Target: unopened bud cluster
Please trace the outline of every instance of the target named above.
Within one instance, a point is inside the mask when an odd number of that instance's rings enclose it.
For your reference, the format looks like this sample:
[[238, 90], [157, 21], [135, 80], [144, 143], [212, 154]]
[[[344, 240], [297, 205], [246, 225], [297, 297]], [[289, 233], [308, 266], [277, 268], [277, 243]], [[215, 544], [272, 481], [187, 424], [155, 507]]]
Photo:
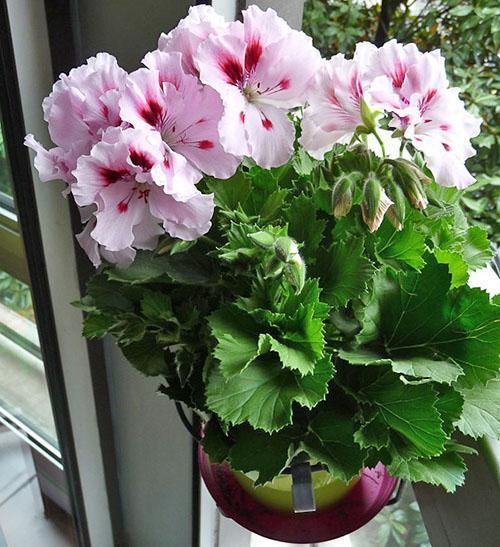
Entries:
[[[428, 203], [424, 187], [430, 180], [414, 163], [403, 158], [393, 159], [384, 159], [377, 169], [371, 170], [364, 174], [359, 172], [339, 175], [333, 186], [331, 197], [331, 206], [333, 214], [336, 218], [341, 218], [349, 214], [354, 204], [359, 203], [361, 207], [362, 218], [371, 233], [375, 232], [380, 226], [385, 216], [397, 230], [402, 230], [406, 214], [407, 199], [412, 207], [422, 210], [426, 208]], [[361, 196], [356, 201], [356, 195]], [[359, 152], [359, 145], [355, 150]]]
[[266, 277], [276, 277], [280, 275], [284, 275], [297, 292], [301, 291], [304, 285], [306, 276], [306, 268], [305, 263], [300, 254], [298, 244], [293, 238], [286, 236], [281, 236], [277, 237], [268, 232], [260, 231], [249, 235], [250, 239], [260, 247], [273, 252], [273, 255], [268, 262], [266, 268]]

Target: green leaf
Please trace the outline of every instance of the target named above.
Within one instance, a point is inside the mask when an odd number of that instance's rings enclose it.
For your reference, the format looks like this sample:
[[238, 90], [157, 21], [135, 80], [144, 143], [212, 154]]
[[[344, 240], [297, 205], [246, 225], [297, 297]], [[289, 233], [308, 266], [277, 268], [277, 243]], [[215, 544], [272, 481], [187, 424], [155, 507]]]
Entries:
[[146, 283], [157, 279], [165, 275], [165, 264], [169, 261], [169, 256], [158, 256], [150, 251], [139, 251], [134, 261], [128, 268], [111, 268], [105, 271], [109, 280], [116, 281], [123, 283], [137, 284]]
[[494, 379], [489, 381], [486, 385], [477, 385], [469, 389], [461, 388], [460, 392], [464, 399], [464, 402], [462, 415], [457, 424], [459, 429], [465, 434], [476, 438], [486, 435], [500, 440], [500, 379]]
[[445, 432], [449, 435], [455, 430], [455, 423], [461, 416], [463, 409], [464, 401], [463, 397], [459, 392], [452, 388], [447, 386], [435, 386], [438, 393], [438, 398], [435, 404], [435, 407], [438, 411], [443, 422], [442, 427]]
[[260, 353], [265, 353], [269, 351], [273, 351], [277, 353], [283, 366], [292, 370], [296, 370], [303, 376], [313, 372], [316, 359], [314, 355], [311, 356], [305, 349], [298, 344], [294, 346], [293, 342], [288, 342], [284, 343], [280, 342], [268, 334], [262, 334], [259, 339], [259, 343]]
[[119, 321], [116, 317], [100, 314], [89, 314], [85, 316], [83, 330], [82, 334], [87, 338], [91, 339], [104, 337], [108, 333], [117, 325]]
[[153, 281], [173, 281], [181, 284], [194, 285], [206, 285], [214, 282], [213, 264], [206, 256], [190, 251], [173, 255], [165, 255], [159, 256], [149, 251], [139, 251], [133, 263], [126, 269], [116, 268], [105, 270], [109, 280], [118, 281], [122, 283], [141, 284]]
[[228, 458], [229, 452], [231, 446], [230, 441], [223, 431], [218, 421], [215, 417], [212, 417], [203, 429], [203, 436], [201, 443], [205, 452], [209, 457], [211, 463], [216, 463], [218, 464], [223, 462]]
[[399, 433], [416, 447], [422, 456], [433, 456], [441, 453], [447, 438], [442, 428], [442, 421], [440, 415], [435, 406], [437, 399], [437, 395], [431, 384], [413, 385], [404, 384], [390, 371], [366, 375], [365, 380], [358, 391], [360, 398], [376, 407], [387, 426]]
[[185, 285], [205, 286], [214, 284], [217, 280], [217, 275], [215, 271], [214, 263], [202, 253], [197, 253], [192, 251], [165, 257], [164, 266], [164, 271], [174, 282]]
[[141, 302], [141, 311], [147, 318], [153, 321], [169, 321], [175, 318], [172, 309], [170, 297], [165, 293], [157, 291], [145, 291], [144, 296]]
[[238, 171], [234, 176], [226, 180], [208, 179], [208, 183], [207, 185], [210, 191], [214, 193], [215, 203], [221, 208], [228, 211], [233, 211], [237, 209], [239, 205], [243, 205], [246, 201], [250, 194], [251, 188], [251, 182], [248, 180], [243, 172]]
[[292, 403], [296, 401], [303, 406], [311, 408], [325, 397], [327, 389], [327, 377], [333, 373], [331, 366], [329, 371], [323, 362], [318, 363], [318, 371], [301, 379], [291, 371], [282, 369], [279, 362], [261, 358], [255, 361], [238, 375], [233, 376], [226, 381], [217, 366], [210, 373], [206, 389], [207, 405], [225, 421], [235, 425], [247, 422], [255, 428], [269, 432], [278, 431], [292, 422]]
[[[457, 381], [465, 387], [471, 387], [476, 383], [485, 383], [499, 372], [500, 325], [500, 309], [489, 301], [488, 293], [464, 286], [449, 292], [451, 277], [445, 265], [438, 264], [433, 257], [428, 256], [428, 262], [421, 274], [413, 273], [398, 277], [399, 285], [389, 282], [384, 285], [378, 281], [372, 297], [372, 302], [368, 303], [362, 321], [364, 328], [357, 340], [363, 344], [362, 349], [373, 351], [383, 359], [410, 361], [418, 357], [434, 361], [446, 361], [461, 368], [464, 373]], [[433, 371], [444, 372], [444, 367]], [[453, 375], [451, 366], [448, 372]]]
[[266, 342], [271, 350], [278, 353], [284, 366], [299, 371], [302, 376], [313, 372], [315, 361], [323, 355], [324, 342], [323, 331], [323, 323], [321, 319], [315, 317], [315, 306], [310, 304], [306, 306], [300, 304], [294, 315], [276, 319], [275, 324], [283, 333], [279, 336], [266, 335]]
[[146, 376], [156, 376], [166, 372], [166, 363], [163, 349], [157, 345], [154, 335], [146, 335], [141, 341], [132, 343], [124, 346], [120, 346], [125, 358], [138, 370]]
[[291, 202], [291, 206], [284, 211], [285, 218], [288, 222], [288, 234], [298, 242], [304, 244], [301, 253], [307, 258], [314, 258], [318, 248], [323, 238], [323, 234], [326, 224], [324, 220], [317, 220], [316, 208], [312, 199], [302, 194]]
[[313, 159], [304, 149], [300, 148], [294, 155], [292, 161], [292, 165], [296, 173], [301, 176], [307, 176], [311, 174], [314, 168], [321, 163], [317, 160]]
[[316, 362], [314, 373], [303, 377], [297, 380], [298, 389], [298, 393], [295, 397], [295, 401], [307, 408], [311, 409], [324, 399], [328, 391], [328, 384], [334, 374], [335, 370], [330, 356], [325, 356]]
[[334, 477], [347, 482], [354, 476], [358, 474], [363, 465], [365, 455], [365, 451], [357, 445], [354, 439], [354, 424], [352, 417], [343, 415], [333, 411], [325, 411], [318, 414], [309, 425], [309, 433], [302, 443], [304, 450], [313, 458], [326, 465], [330, 474]]
[[84, 299], [84, 309], [90, 310], [94, 309], [123, 312], [134, 311], [134, 302], [125, 296], [123, 286], [119, 283], [109, 281], [105, 275], [102, 273], [96, 275], [91, 278], [87, 285], [87, 295]]
[[243, 371], [259, 354], [258, 328], [252, 317], [235, 306], [227, 305], [212, 314], [208, 320], [212, 333], [217, 339], [217, 344], [213, 352], [214, 357], [220, 361], [220, 371], [226, 379]]
[[258, 477], [254, 484], [258, 486], [270, 481], [279, 474], [288, 464], [288, 451], [293, 439], [293, 429], [286, 428], [271, 435], [260, 430], [255, 430], [248, 426], [241, 426], [234, 429], [231, 434], [235, 442], [229, 453], [229, 460], [232, 468], [245, 473], [254, 471], [258, 472]]
[[408, 359], [399, 358], [391, 360], [391, 365], [394, 372], [419, 378], [427, 378], [433, 381], [440, 383], [450, 384], [456, 381], [459, 376], [463, 374], [462, 368], [455, 363], [443, 360], [435, 360], [420, 356], [416, 356]]
[[466, 284], [469, 278], [468, 267], [463, 257], [462, 251], [455, 251], [443, 250], [438, 248], [433, 251], [439, 264], [447, 264], [448, 270], [452, 277], [451, 282], [451, 287], [455, 288]]
[[120, 325], [117, 325], [117, 329], [113, 329], [112, 334], [117, 337], [121, 346], [130, 344], [142, 340], [146, 332], [146, 325], [140, 317], [130, 314], [122, 316], [122, 320]]
[[373, 274], [373, 265], [364, 255], [364, 248], [363, 239], [359, 238], [346, 241], [334, 242], [328, 251], [319, 254], [316, 270], [323, 290], [321, 299], [335, 307], [344, 307], [349, 300], [359, 297], [366, 288], [367, 283]]
[[418, 231], [413, 223], [407, 220], [403, 226], [402, 230], [397, 231], [386, 218], [375, 235], [375, 249], [377, 256], [381, 262], [386, 264], [397, 270], [403, 270], [407, 264], [415, 270], [420, 271], [425, 264], [423, 257], [426, 249], [425, 241], [425, 237]]
[[455, 452], [447, 452], [437, 457], [429, 459], [423, 459], [393, 458], [392, 463], [387, 467], [390, 474], [412, 482], [425, 482], [434, 485], [444, 487], [446, 491], [451, 493], [455, 492], [457, 486], [462, 486], [465, 481], [465, 476], [466, 466], [460, 455]]
[[354, 440], [363, 448], [372, 448], [380, 449], [388, 447], [390, 440], [390, 431], [387, 425], [378, 413], [371, 420], [363, 424], [359, 430], [355, 431], [354, 436]]
[[330, 307], [325, 303], [320, 301], [321, 289], [319, 288], [318, 279], [308, 278], [305, 282], [304, 286], [301, 292], [297, 293], [293, 290], [288, 291], [283, 299], [276, 301], [276, 311], [290, 317], [298, 314], [298, 310], [301, 305], [305, 309], [314, 308], [314, 318], [325, 319], [328, 317]]
[[269, 195], [263, 204], [260, 212], [260, 216], [263, 221], [268, 221], [276, 216], [276, 214], [280, 211], [284, 201], [288, 193], [288, 190], [280, 189], [282, 190], [277, 190]]
[[400, 357], [394, 358], [384, 357], [375, 351], [364, 348], [349, 350], [341, 350], [338, 355], [349, 363], [359, 365], [389, 365], [394, 372], [418, 378], [428, 379], [436, 382], [448, 384], [455, 382], [460, 375], [463, 375], [463, 371], [456, 363], [442, 360], [439, 361], [416, 355], [406, 358]]
[[479, 227], [476, 226], [469, 228], [466, 234], [463, 249], [463, 254], [464, 260], [472, 271], [476, 270], [485, 266], [490, 262], [494, 255], [490, 245], [486, 231]]
[[464, 5], [462, 6], [458, 5], [451, 10], [450, 13], [451, 16], [459, 17], [463, 17], [470, 14], [473, 10], [473, 6]]

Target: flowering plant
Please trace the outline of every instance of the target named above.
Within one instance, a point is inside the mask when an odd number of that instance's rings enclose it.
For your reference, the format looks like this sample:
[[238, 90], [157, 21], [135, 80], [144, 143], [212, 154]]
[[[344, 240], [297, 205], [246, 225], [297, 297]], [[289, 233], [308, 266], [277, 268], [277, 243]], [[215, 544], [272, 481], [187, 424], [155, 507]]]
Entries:
[[461, 454], [474, 451], [454, 439], [456, 430], [473, 437], [500, 434], [499, 307], [485, 292], [467, 286], [469, 272], [488, 263], [492, 255], [485, 232], [469, 225], [457, 204], [460, 189], [474, 182], [464, 163], [473, 152], [469, 139], [478, 134], [480, 122], [465, 112], [457, 90], [448, 87], [440, 52], [421, 53], [415, 46], [389, 42], [380, 48], [361, 42], [352, 60], [340, 54], [323, 61], [306, 34], [293, 30], [271, 10], [248, 7], [241, 22], [227, 23], [208, 6], [198, 6], [142, 60], [145, 66], [127, 75], [109, 54], [101, 53], [61, 78], [42, 105], [55, 147], [47, 151], [29, 135], [25, 143], [36, 151], [35, 164], [43, 180], [63, 179], [81, 212], [83, 231], [76, 237], [98, 270], [79, 305], [85, 312], [84, 336], [92, 338], [112, 333], [129, 362], [145, 375], [163, 377], [160, 392], [191, 407], [205, 421], [203, 446], [213, 462], [228, 460], [234, 469], [255, 473], [259, 484], [270, 480], [294, 460], [304, 458], [323, 463], [334, 477], [347, 480], [381, 460], [396, 477], [442, 485], [450, 492], [463, 483], [465, 467]]

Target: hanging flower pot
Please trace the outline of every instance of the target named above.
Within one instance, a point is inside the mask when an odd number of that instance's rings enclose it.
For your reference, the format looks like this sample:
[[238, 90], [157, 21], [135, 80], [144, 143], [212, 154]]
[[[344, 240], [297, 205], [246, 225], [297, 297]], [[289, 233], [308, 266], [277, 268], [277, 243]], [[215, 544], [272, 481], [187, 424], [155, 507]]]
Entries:
[[292, 493], [292, 478], [290, 474], [280, 475], [269, 484], [255, 487], [253, 480], [243, 473], [233, 471], [227, 463], [219, 464], [212, 464], [200, 445], [198, 450], [199, 466], [200, 472], [206, 486], [222, 513], [250, 531], [274, 540], [292, 543], [318, 543], [338, 538], [359, 529], [369, 521], [387, 504], [396, 488], [398, 480], [388, 474], [384, 466], [380, 464], [373, 469], [363, 469], [359, 476], [347, 483], [332, 478], [326, 470], [312, 471], [312, 482], [314, 495], [316, 502], [316, 510], [298, 513], [294, 512]]

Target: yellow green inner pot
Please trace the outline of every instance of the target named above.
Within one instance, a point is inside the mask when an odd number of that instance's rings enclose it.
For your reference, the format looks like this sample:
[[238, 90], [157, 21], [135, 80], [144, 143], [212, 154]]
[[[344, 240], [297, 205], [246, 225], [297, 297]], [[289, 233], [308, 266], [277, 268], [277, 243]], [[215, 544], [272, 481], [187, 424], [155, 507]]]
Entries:
[[[286, 512], [293, 512], [293, 506], [291, 489], [292, 487], [292, 479], [291, 475], [280, 475], [274, 478], [272, 482], [257, 487], [250, 475], [235, 471], [234, 473], [236, 478], [245, 491], [249, 493], [252, 497], [267, 507]], [[355, 476], [350, 482], [346, 483], [338, 479], [333, 478], [327, 471], [321, 470], [312, 473], [312, 480], [317, 509], [322, 509], [332, 505], [344, 497], [353, 487], [360, 478]]]

